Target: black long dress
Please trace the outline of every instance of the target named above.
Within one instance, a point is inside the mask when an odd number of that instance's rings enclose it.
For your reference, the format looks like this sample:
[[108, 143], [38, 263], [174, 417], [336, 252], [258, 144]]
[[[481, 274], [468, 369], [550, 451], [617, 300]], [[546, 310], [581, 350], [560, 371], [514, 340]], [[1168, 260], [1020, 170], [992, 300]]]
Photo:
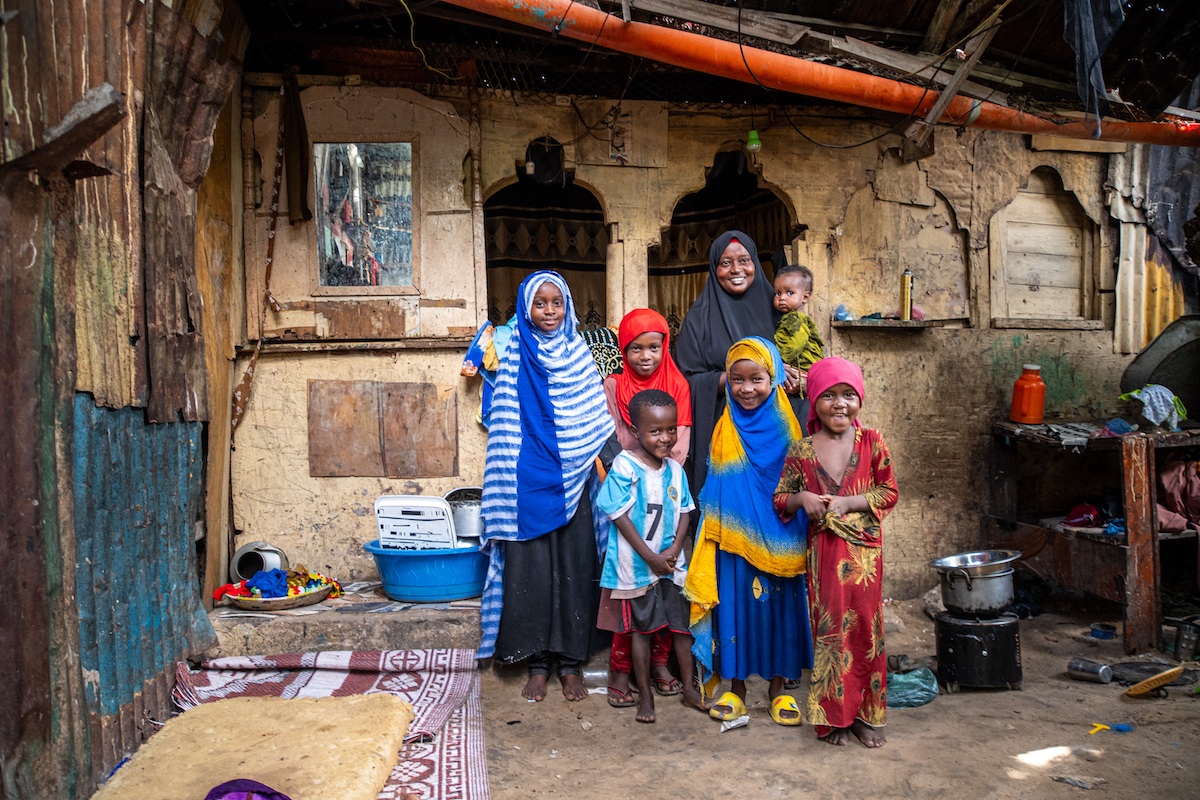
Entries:
[[[596, 626], [600, 594], [600, 562], [598, 556], [589, 487], [585, 486], [576, 513], [564, 527], [531, 540], [505, 543], [504, 603], [494, 656], [497, 663], [510, 664], [538, 656], [556, 655], [560, 662], [583, 661], [609, 644], [611, 633], [599, 631]], [[611, 465], [612, 455], [620, 451], [614, 435], [600, 455], [601, 461]]]
[[[691, 387], [693, 425], [689, 471], [690, 487], [697, 498], [705, 482], [712, 432], [724, 408], [725, 394], [720, 382], [729, 348], [737, 341], [750, 336], [758, 336], [772, 342], [779, 317], [773, 306], [773, 288], [761, 265], [754, 241], [742, 231], [728, 231], [716, 239], [710, 248], [710, 269], [706, 285], [684, 319], [676, 344], [676, 362]], [[716, 273], [720, 257], [735, 238], [747, 249], [755, 264], [755, 276], [747, 290], [739, 296], [729, 295], [718, 283]]]

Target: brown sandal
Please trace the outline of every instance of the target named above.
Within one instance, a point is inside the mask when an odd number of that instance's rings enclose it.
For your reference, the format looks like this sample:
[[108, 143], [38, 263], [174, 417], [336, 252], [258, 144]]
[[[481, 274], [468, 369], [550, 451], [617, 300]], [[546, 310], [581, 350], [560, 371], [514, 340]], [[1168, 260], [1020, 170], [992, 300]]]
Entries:
[[606, 688], [608, 693], [607, 698], [608, 704], [615, 708], [626, 708], [635, 706], [637, 702], [635, 698], [636, 690], [632, 688], [625, 692], [610, 686]]

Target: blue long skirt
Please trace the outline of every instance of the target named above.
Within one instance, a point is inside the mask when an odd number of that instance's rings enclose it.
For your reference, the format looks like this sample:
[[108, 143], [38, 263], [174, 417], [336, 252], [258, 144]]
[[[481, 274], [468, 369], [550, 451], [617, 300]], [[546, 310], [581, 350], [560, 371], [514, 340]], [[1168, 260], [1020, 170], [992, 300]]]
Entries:
[[805, 576], [783, 578], [762, 572], [741, 557], [718, 550], [716, 565], [719, 601], [713, 612], [714, 670], [724, 678], [744, 679], [753, 674], [768, 680], [777, 675], [790, 679], [800, 679], [802, 669], [812, 669], [813, 649], [809, 620]]

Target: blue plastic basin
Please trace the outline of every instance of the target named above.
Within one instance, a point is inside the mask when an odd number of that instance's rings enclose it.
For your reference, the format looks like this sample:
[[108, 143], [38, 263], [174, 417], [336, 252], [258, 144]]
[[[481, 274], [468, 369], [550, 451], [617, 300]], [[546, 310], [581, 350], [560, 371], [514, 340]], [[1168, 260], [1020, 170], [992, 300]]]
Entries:
[[423, 549], [401, 550], [381, 547], [378, 539], [364, 545], [365, 549], [373, 555], [386, 595], [395, 600], [421, 602], [438, 602], [463, 599], [480, 596], [484, 588], [489, 560], [477, 547], [448, 549]]

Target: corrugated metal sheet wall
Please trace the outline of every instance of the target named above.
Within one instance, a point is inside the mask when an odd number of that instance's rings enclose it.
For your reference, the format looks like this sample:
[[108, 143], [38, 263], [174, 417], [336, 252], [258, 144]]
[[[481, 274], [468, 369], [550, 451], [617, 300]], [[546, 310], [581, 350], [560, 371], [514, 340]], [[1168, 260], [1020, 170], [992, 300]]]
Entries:
[[196, 575], [194, 540], [195, 523], [202, 513], [204, 482], [200, 423], [147, 424], [142, 409], [99, 409], [89, 394], [76, 395], [74, 425], [74, 497], [77, 563], [76, 582], [85, 695], [92, 718], [93, 765], [100, 777], [151, 732], [147, 717], [162, 721], [170, 714], [170, 664], [213, 644], [215, 635], [201, 604]]
[[[88, 26], [80, 31], [66, 13], [53, 16], [56, 42], [67, 41], [77, 57], [57, 60], [58, 70], [69, 73], [71, 85], [85, 88], [108, 82], [124, 95], [128, 112], [124, 120], [86, 151], [85, 158], [112, 171], [109, 177], [81, 182], [76, 192], [77, 244], [76, 289], [77, 390], [93, 393], [97, 403], [110, 407], [144, 406], [147, 400], [147, 354], [142, 256], [142, 234], [139, 141], [143, 117], [147, 5], [136, 0], [87, 0], [85, 15]], [[46, 18], [52, 17], [51, 6], [40, 12]]]
[[[1130, 148], [1128, 153], [1112, 156], [1109, 173], [1109, 208], [1120, 227], [1116, 292], [1116, 309], [1114, 346], [1117, 353], [1136, 353], [1157, 336], [1173, 321], [1186, 313], [1194, 313], [1197, 300], [1197, 278], [1191, 269], [1179, 263], [1152, 228], [1148, 218], [1149, 195], [1154, 191], [1148, 157], [1151, 151], [1171, 150], [1138, 145]], [[1188, 209], [1182, 206], [1171, 206], [1173, 213], [1187, 217]], [[1159, 218], [1167, 213], [1159, 209]]]

